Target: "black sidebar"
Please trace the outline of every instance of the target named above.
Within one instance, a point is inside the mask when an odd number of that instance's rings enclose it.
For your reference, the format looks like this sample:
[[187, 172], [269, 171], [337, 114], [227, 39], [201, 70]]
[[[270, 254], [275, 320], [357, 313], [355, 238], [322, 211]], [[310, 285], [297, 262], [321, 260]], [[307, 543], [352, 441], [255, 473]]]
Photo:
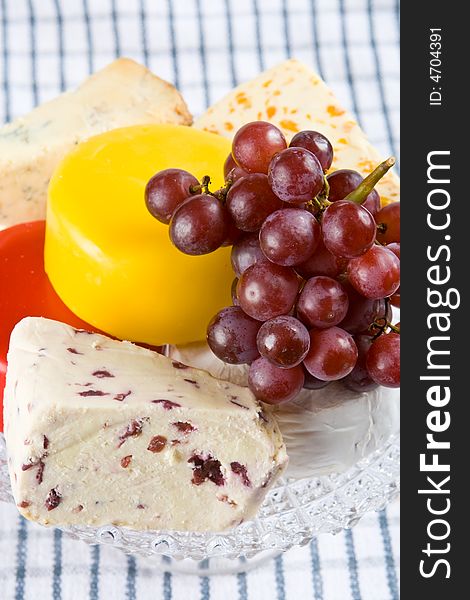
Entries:
[[470, 273], [470, 229], [468, 225], [470, 198], [470, 114], [469, 87], [470, 31], [461, 3], [430, 0], [426, 2], [403, 2], [401, 9], [401, 111], [402, 133], [401, 173], [402, 183], [402, 312], [401, 317], [402, 345], [402, 473], [403, 477], [401, 541], [402, 599], [453, 600], [470, 597], [467, 541], [470, 536], [470, 391], [469, 387], [470, 359], [470, 306], [467, 292]]

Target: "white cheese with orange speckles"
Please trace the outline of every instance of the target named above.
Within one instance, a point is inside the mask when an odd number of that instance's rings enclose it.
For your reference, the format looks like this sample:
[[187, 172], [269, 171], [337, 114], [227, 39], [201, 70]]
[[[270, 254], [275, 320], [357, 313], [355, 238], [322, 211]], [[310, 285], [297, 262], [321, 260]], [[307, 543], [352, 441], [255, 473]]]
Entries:
[[67, 152], [80, 142], [94, 135], [116, 128], [139, 124], [155, 124], [164, 123], [189, 125], [192, 120], [183, 98], [173, 86], [152, 74], [147, 68], [129, 59], [121, 58], [90, 77], [75, 91], [65, 93], [0, 129], [0, 228], [22, 222], [45, 218], [46, 209], [47, 187], [54, 169]]
[[139, 529], [169, 529], [199, 531], [222, 531], [254, 516], [266, 493], [287, 462], [285, 447], [275, 421], [264, 412], [249, 390], [214, 378], [206, 372], [186, 367], [152, 351], [99, 335], [76, 330], [64, 324], [40, 318], [26, 318], [17, 325], [11, 336], [5, 394], [5, 434], [13, 495], [21, 514], [44, 525], [121, 525]]
[[[332, 170], [344, 168], [355, 169], [365, 176], [383, 159], [375, 148], [371, 145], [353, 117], [339, 103], [332, 92], [319, 76], [303, 64], [295, 60], [288, 60], [264, 72], [254, 79], [239, 86], [210, 108], [194, 122], [194, 126], [232, 138], [242, 125], [254, 120], [263, 120], [270, 121], [281, 129], [289, 140], [298, 132], [305, 129], [316, 130], [324, 134], [333, 144], [335, 153]], [[394, 173], [390, 171], [376, 187], [385, 203], [399, 200], [399, 180]]]

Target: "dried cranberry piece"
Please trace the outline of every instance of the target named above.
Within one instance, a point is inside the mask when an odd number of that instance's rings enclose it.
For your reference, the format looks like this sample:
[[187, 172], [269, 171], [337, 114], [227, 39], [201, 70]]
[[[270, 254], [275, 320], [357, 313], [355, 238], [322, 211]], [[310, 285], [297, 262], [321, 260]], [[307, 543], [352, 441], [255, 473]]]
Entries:
[[92, 375], [98, 378], [114, 378], [114, 375], [109, 372], [110, 371], [104, 370], [99, 370], [94, 372], [93, 371]]
[[26, 471], [38, 465], [38, 461], [34, 461], [36, 462], [27, 463], [22, 465], [21, 469], [23, 470], [21, 471]]
[[24, 500], [17, 505], [21, 508], [28, 508], [31, 504], [31, 502]]
[[45, 464], [41, 459], [38, 464], [38, 470], [36, 474], [36, 480], [39, 486], [41, 484], [43, 480], [43, 476], [44, 472]]
[[67, 348], [67, 351], [72, 354], [77, 355], [83, 355], [83, 353], [79, 352], [77, 349], [73, 348], [69, 347], [71, 348]]
[[43, 436], [43, 448], [46, 449], [49, 447], [49, 440], [44, 434]]
[[121, 447], [124, 442], [125, 442], [127, 438], [132, 437], [138, 437], [142, 432], [143, 424], [143, 420], [132, 420], [125, 431], [119, 436], [120, 443], [118, 447]]
[[167, 442], [167, 438], [164, 436], [158, 435], [153, 437], [150, 441], [148, 446], [147, 449], [148, 450], [154, 453], [158, 453], [162, 451], [165, 447]]
[[188, 459], [188, 462], [194, 464], [192, 483], [195, 485], [200, 485], [208, 480], [219, 486], [225, 485], [225, 480], [221, 470], [221, 462], [209, 455], [206, 459], [199, 455], [194, 455]]
[[60, 494], [61, 493], [58, 493], [56, 489], [51, 489], [46, 499], [45, 504], [46, 507], [48, 511], [50, 511], [56, 508], [60, 503], [62, 498]]
[[26, 471], [32, 468], [38, 467], [38, 470], [36, 474], [36, 478], [38, 485], [42, 483], [43, 479], [43, 475], [45, 464], [42, 459], [48, 454], [46, 452], [42, 457], [32, 462], [28, 463], [22, 465], [22, 471]]
[[120, 462], [122, 468], [127, 468], [131, 462], [132, 458], [132, 455], [127, 455], [122, 458]]
[[193, 385], [197, 388], [199, 389], [200, 387], [199, 383], [195, 380], [185, 378], [184, 381], [185, 381]]
[[251, 482], [247, 474], [247, 470], [246, 466], [238, 462], [231, 462], [231, 469], [233, 473], [240, 476], [244, 485], [248, 487], [251, 487]]
[[133, 392], [129, 391], [126, 393], [121, 393], [117, 394], [114, 396], [114, 400], [121, 401], [122, 401], [132, 393]]
[[80, 392], [77, 394], [83, 397], [92, 397], [96, 396], [97, 397], [110, 395], [109, 394], [100, 390], [87, 390], [85, 391]]
[[161, 404], [165, 410], [172, 410], [173, 408], [177, 408], [181, 407], [181, 405], [175, 402], [169, 400], [163, 399], [156, 399], [158, 400], [153, 400], [151, 401], [152, 403]]
[[175, 422], [171, 424], [176, 427], [181, 433], [186, 434], [190, 433], [197, 430], [198, 429], [191, 424], [192, 423], [186, 422]]

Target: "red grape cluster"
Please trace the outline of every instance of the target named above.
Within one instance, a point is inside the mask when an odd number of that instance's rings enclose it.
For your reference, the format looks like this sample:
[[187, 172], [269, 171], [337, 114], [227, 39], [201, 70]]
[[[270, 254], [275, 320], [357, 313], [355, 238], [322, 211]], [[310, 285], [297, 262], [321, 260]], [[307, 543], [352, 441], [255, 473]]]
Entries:
[[146, 204], [152, 215], [169, 226], [171, 241], [184, 253], [195, 255], [211, 252], [223, 245], [232, 245], [232, 264], [236, 277], [232, 289], [233, 306], [223, 309], [209, 323], [207, 334], [209, 346], [217, 357], [230, 364], [249, 364], [249, 386], [258, 399], [274, 404], [293, 400], [302, 388], [319, 389], [335, 379], [354, 391], [368, 391], [379, 385], [398, 388], [400, 381], [400, 328], [391, 324], [391, 305], [400, 306], [400, 212], [398, 203], [380, 207], [380, 198], [374, 187], [394, 163], [393, 159], [383, 162], [365, 180], [355, 171], [344, 169], [325, 175], [333, 161], [333, 148], [324, 135], [313, 131], [303, 131], [294, 136], [289, 146], [281, 131], [270, 123], [260, 121], [246, 124], [235, 135], [231, 152], [224, 165], [225, 187], [213, 193], [208, 190], [209, 177], [200, 182], [187, 171], [171, 169], [155, 174], [146, 187]]

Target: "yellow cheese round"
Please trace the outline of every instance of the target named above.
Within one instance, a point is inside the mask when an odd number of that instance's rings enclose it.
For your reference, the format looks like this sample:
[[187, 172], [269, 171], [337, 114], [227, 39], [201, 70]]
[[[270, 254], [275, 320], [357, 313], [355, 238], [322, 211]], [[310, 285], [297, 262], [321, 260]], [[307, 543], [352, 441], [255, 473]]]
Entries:
[[81, 318], [96, 327], [118, 338], [158, 345], [166, 343], [185, 343], [205, 338], [207, 322], [219, 309], [230, 304], [230, 286], [234, 276], [230, 262], [230, 248], [222, 248], [211, 254], [200, 256], [184, 255], [173, 246], [169, 238], [168, 226], [159, 222], [148, 213], [144, 200], [144, 189], [149, 178], [158, 171], [171, 167], [186, 169], [197, 177], [211, 175], [213, 191], [223, 184], [223, 163], [230, 150], [230, 142], [217, 135], [182, 126], [146, 125], [118, 129], [96, 136], [81, 144], [65, 158], [56, 170], [49, 186], [45, 251], [45, 268], [55, 290], [68, 307]]

